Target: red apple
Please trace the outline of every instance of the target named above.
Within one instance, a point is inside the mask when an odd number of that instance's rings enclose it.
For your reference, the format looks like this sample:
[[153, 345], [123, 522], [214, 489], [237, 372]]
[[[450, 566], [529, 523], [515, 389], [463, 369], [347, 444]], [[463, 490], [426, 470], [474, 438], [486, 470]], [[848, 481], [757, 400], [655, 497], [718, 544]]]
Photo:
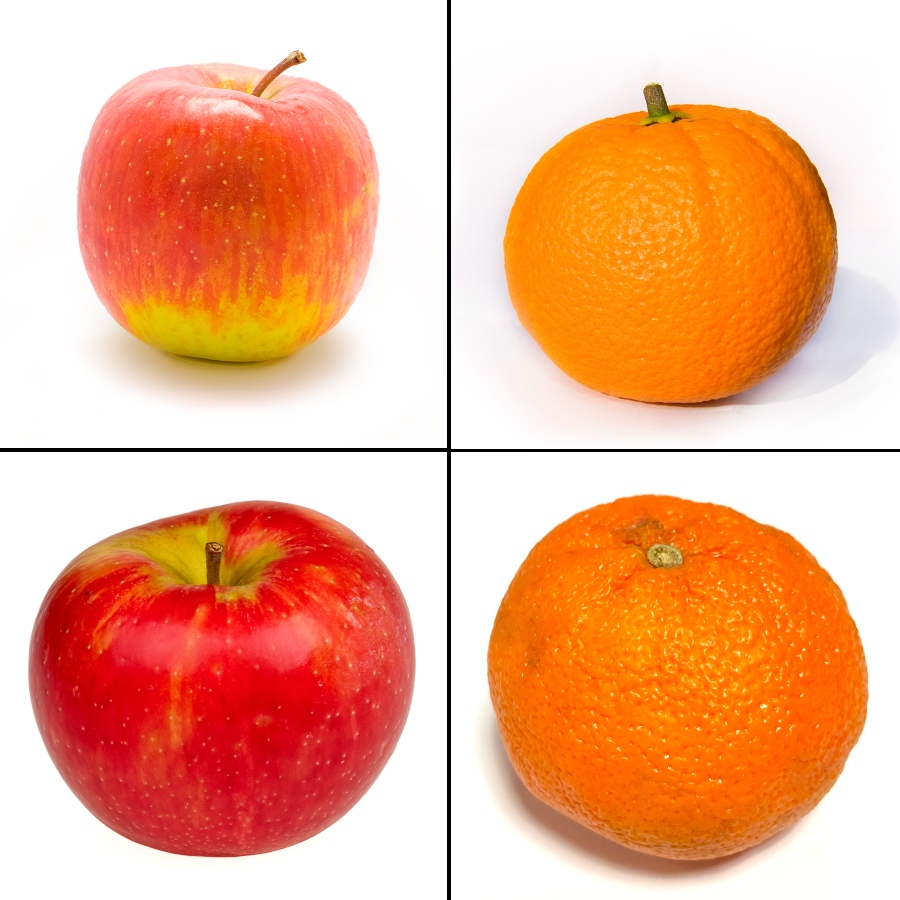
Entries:
[[[92, 286], [117, 323], [149, 345], [177, 354], [229, 361], [257, 361], [288, 355], [323, 335], [344, 316], [362, 286], [371, 257], [378, 200], [378, 170], [367, 130], [351, 106], [336, 93], [313, 81], [279, 75], [255, 97], [252, 91], [269, 76], [262, 70], [220, 63], [159, 69], [137, 77], [115, 93], [100, 110], [84, 153], [78, 187], [78, 229], [82, 255]], [[273, 73], [303, 60], [302, 54], [292, 54]]]
[[[34, 714], [47, 750], [67, 785], [98, 819], [128, 839], [169, 852], [208, 856], [252, 855], [287, 847], [317, 834], [347, 813], [371, 786], [395, 748], [409, 711], [414, 677], [414, 644], [408, 611], [398, 585], [377, 555], [350, 530], [313, 510], [276, 502], [242, 502], [191, 512], [125, 531], [90, 547], [73, 560], [53, 583], [38, 613], [31, 639], [29, 677]], [[221, 572], [216, 576], [216, 549], [221, 557]]]

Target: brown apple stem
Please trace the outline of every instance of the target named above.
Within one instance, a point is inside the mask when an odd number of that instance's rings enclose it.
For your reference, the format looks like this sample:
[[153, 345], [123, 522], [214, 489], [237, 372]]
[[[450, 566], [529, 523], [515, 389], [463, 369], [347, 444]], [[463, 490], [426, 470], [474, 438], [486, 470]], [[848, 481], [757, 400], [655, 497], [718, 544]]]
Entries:
[[298, 51], [294, 51], [267, 73], [257, 85], [253, 92], [253, 95], [259, 97], [267, 86], [285, 70], [295, 65], [306, 61], [305, 55]]
[[205, 544], [206, 550], [206, 559], [207, 581], [207, 585], [218, 585], [220, 576], [220, 566], [224, 548], [219, 542], [209, 542]]

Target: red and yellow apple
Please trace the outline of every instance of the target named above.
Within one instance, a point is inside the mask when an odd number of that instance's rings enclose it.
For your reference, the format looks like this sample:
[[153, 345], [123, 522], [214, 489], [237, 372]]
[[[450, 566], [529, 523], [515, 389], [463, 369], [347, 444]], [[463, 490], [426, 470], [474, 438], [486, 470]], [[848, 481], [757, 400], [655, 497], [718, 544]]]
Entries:
[[[279, 75], [256, 96], [252, 93], [268, 73], [262, 70], [223, 63], [159, 69], [137, 77], [115, 93], [102, 108], [94, 124], [83, 156], [78, 189], [78, 227], [81, 252], [91, 283], [105, 307], [121, 326], [149, 345], [180, 355], [232, 361], [256, 361], [285, 356], [321, 337], [344, 316], [362, 286], [372, 253], [378, 200], [378, 172], [368, 132], [352, 107], [336, 93], [313, 81]], [[291, 54], [274, 72], [303, 60], [302, 54]]]
[[398, 585], [376, 554], [350, 530], [313, 510], [276, 502], [242, 502], [191, 512], [122, 532], [87, 549], [66, 566], [45, 596], [32, 633], [28, 674], [33, 708], [45, 746], [67, 785], [98, 819], [128, 839], [172, 853], [209, 856], [245, 855], [281, 849], [315, 835], [347, 813], [367, 791], [392, 755], [409, 712], [414, 676], [413, 635], [407, 607]]

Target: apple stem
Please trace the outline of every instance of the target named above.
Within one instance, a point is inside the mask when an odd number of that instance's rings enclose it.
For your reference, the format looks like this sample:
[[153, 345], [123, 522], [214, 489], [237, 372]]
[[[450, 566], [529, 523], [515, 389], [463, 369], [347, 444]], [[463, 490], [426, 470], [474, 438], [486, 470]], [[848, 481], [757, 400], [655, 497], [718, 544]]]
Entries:
[[217, 542], [209, 542], [205, 544], [206, 550], [206, 559], [207, 585], [218, 585], [220, 576], [220, 565], [224, 550], [224, 546]]
[[285, 70], [295, 65], [306, 61], [305, 55], [298, 51], [294, 51], [267, 73], [257, 85], [253, 92], [253, 96], [260, 97], [264, 89]]

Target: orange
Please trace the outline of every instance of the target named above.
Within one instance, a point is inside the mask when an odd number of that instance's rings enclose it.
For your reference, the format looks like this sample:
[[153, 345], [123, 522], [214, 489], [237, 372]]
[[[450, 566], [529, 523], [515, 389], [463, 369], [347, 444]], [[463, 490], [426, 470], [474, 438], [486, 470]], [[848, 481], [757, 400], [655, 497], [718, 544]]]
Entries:
[[598, 833], [635, 850], [675, 859], [706, 859], [735, 853], [773, 836], [813, 809], [834, 784], [864, 727], [867, 699], [867, 674], [862, 645], [841, 591], [808, 551], [789, 535], [725, 507], [664, 496], [638, 496], [594, 507], [557, 526], [533, 548], [513, 579], [497, 614], [488, 650], [489, 688], [503, 742], [517, 775], [537, 798]]
[[519, 192], [509, 218], [504, 244], [508, 290], [520, 321], [552, 361], [573, 379], [595, 390], [633, 400], [674, 403], [697, 402], [731, 395], [756, 385], [786, 364], [817, 330], [831, 297], [837, 264], [836, 226], [826, 189], [803, 149], [774, 123], [752, 112], [711, 106], [680, 105], [669, 111], [658, 84], [645, 88], [651, 117], [637, 112], [597, 121], [568, 135], [539, 159]]

